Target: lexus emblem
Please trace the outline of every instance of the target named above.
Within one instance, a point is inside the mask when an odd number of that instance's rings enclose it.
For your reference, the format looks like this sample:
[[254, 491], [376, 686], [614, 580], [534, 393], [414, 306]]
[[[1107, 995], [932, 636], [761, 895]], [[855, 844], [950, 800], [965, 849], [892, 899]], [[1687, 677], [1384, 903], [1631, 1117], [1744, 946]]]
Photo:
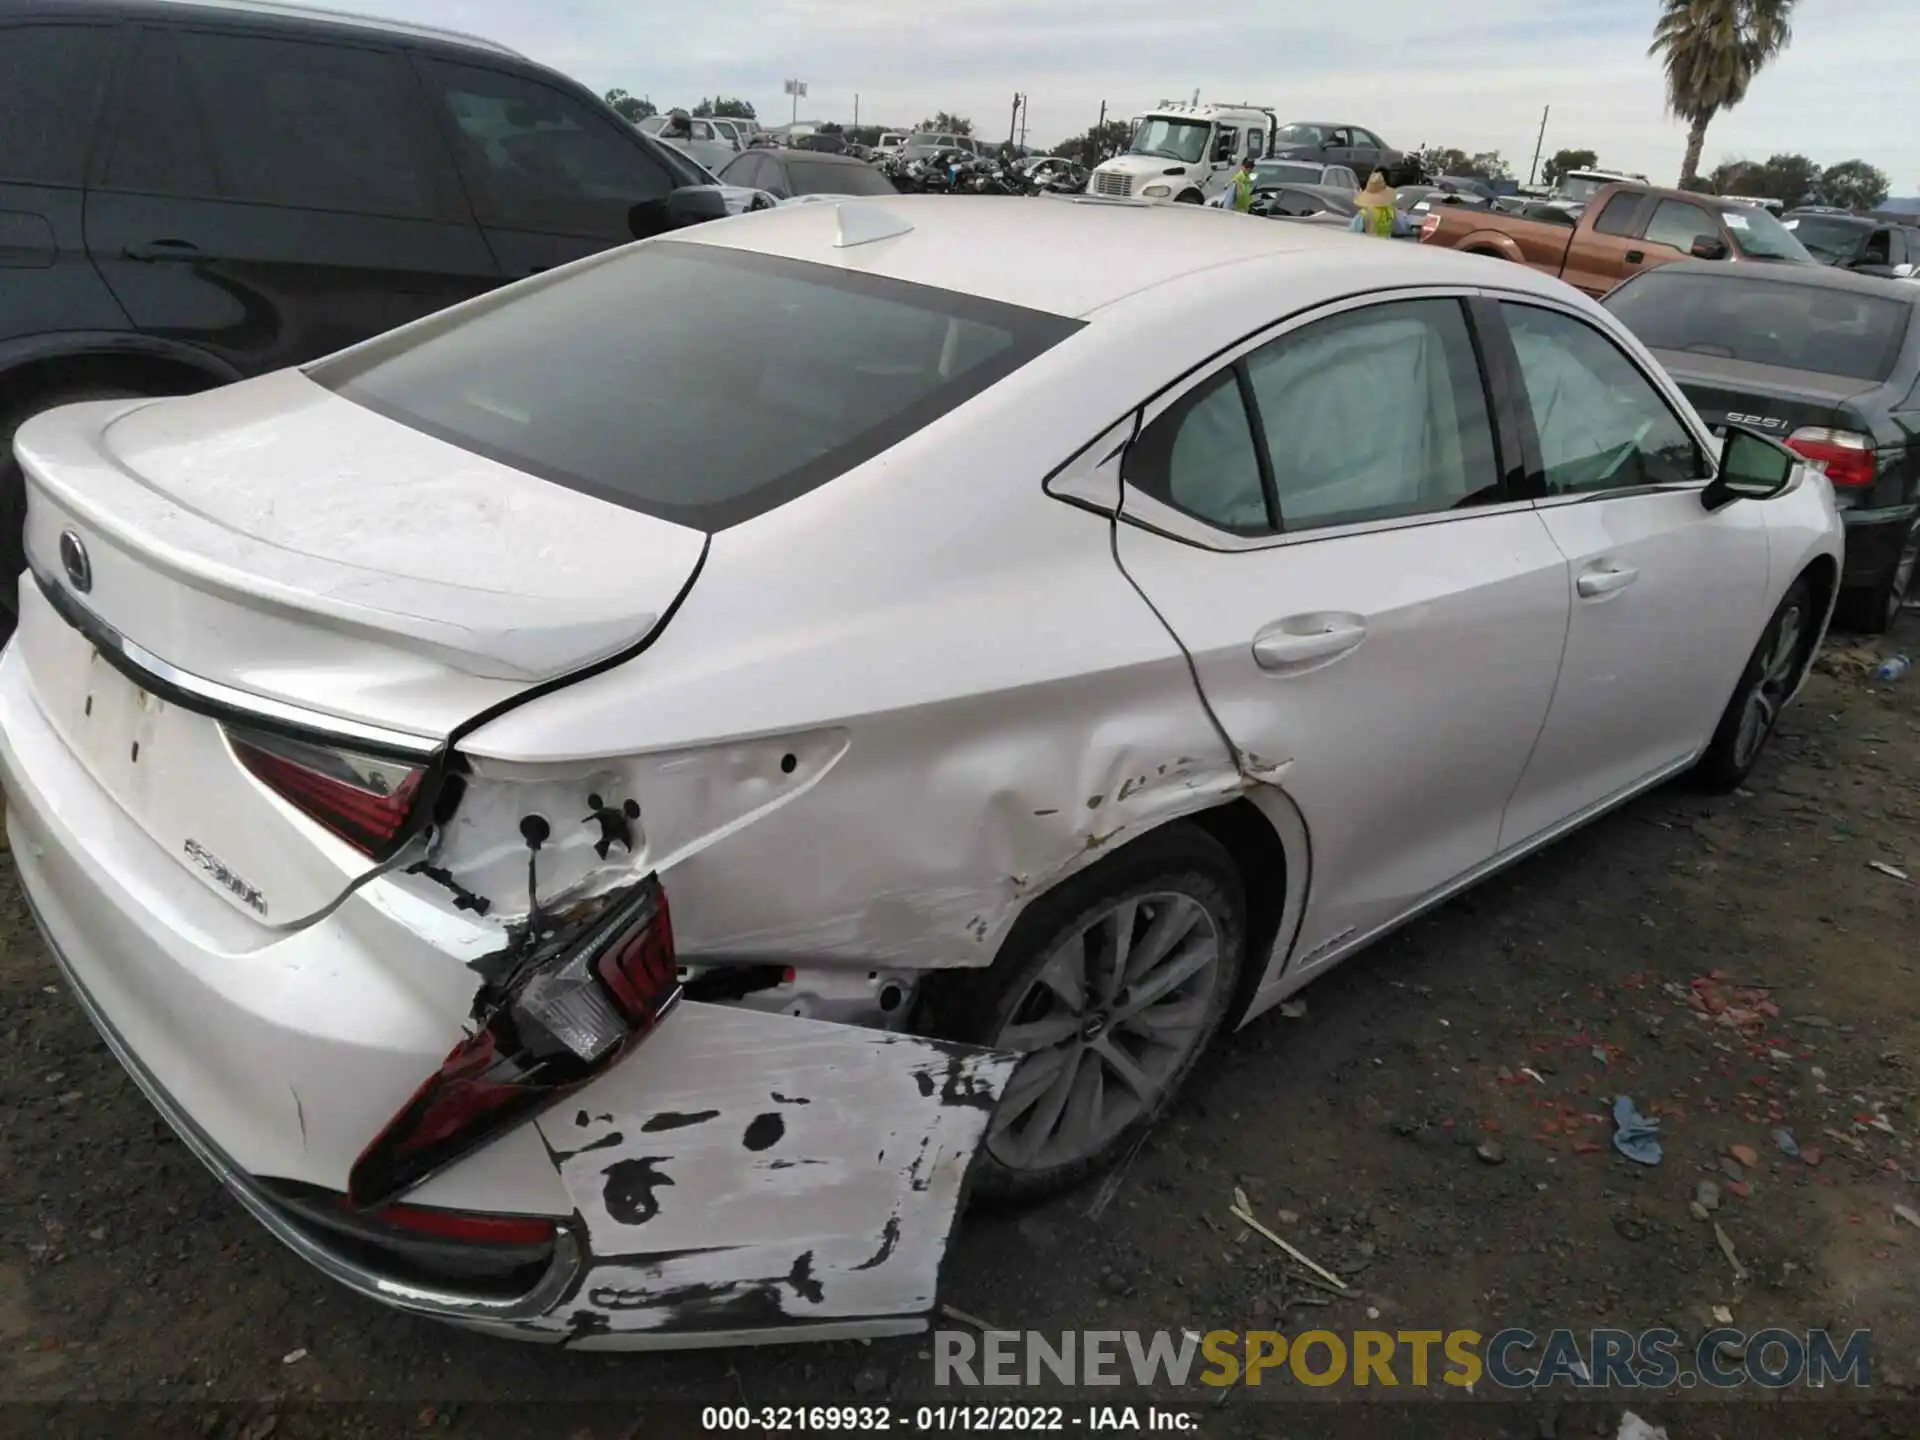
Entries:
[[69, 530], [62, 533], [59, 542], [59, 555], [67, 578], [76, 592], [87, 593], [91, 590], [92, 576], [90, 559], [82, 541], [74, 531]]

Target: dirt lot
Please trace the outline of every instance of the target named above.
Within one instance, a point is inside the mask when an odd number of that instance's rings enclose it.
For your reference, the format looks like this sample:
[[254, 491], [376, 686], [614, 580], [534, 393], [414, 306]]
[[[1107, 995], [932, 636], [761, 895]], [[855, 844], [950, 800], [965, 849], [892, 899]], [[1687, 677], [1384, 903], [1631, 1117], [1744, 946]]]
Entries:
[[[1673, 1435], [1920, 1434], [1920, 1232], [1892, 1209], [1920, 1205], [1920, 996], [1913, 939], [1920, 902], [1920, 675], [1893, 685], [1823, 672], [1792, 712], [1748, 791], [1719, 801], [1664, 789], [1453, 904], [1312, 987], [1303, 1016], [1266, 1018], [1224, 1046], [1115, 1185], [1072, 1195], [1028, 1215], [970, 1217], [948, 1262], [948, 1301], [1001, 1327], [1039, 1329], [1476, 1329], [1670, 1325], [1691, 1342], [1725, 1305], [1741, 1327], [1872, 1329], [1877, 1382], [1867, 1405], [1842, 1405], [1829, 1390], [1782, 1404], [1748, 1392], [1728, 1411], [1676, 1394], [1626, 1404]], [[330, 1286], [272, 1243], [172, 1140], [60, 990], [6, 868], [0, 899], [0, 1400], [45, 1403], [0, 1405], [0, 1430], [241, 1436], [375, 1434], [614, 1436], [696, 1432], [698, 1411], [643, 1411], [645, 1401], [936, 1400], [925, 1340], [714, 1354], [597, 1357], [511, 1345], [387, 1313]], [[1567, 1395], [1498, 1407], [1456, 1391], [1401, 1406], [1372, 1391], [1279, 1386], [1226, 1398], [1180, 1394], [1206, 1434], [1616, 1435], [1623, 1401], [1582, 1408]], [[1358, 1288], [1346, 1299], [1292, 1278], [1278, 1250], [1226, 1214], [1237, 1184], [1267, 1223]], [[1623, 1092], [1662, 1121], [1663, 1162], [1646, 1169], [1612, 1152], [1606, 1098]], [[1719, 1185], [1719, 1209], [1705, 1223], [1688, 1212], [1703, 1179]], [[1878, 649], [1920, 652], [1920, 620], [1909, 614], [1903, 634]], [[1741, 1283], [1715, 1238], [1716, 1220], [1750, 1276]], [[136, 1413], [92, 1402], [182, 1402]], [[1801, 1149], [1790, 1159], [1772, 1133], [1784, 1127]]]

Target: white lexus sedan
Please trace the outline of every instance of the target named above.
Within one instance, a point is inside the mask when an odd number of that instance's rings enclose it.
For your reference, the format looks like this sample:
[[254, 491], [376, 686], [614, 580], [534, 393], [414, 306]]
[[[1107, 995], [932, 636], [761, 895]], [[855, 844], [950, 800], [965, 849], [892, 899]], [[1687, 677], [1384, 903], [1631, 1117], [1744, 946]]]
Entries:
[[1078, 1182], [1133, 1143], [1214, 1041], [1395, 925], [1669, 776], [1739, 784], [1807, 671], [1833, 599], [1843, 539], [1828, 481], [1762, 436], [1713, 437], [1650, 355], [1595, 303], [1523, 267], [1305, 227], [1225, 224], [1196, 208], [900, 197], [769, 210], [582, 260], [310, 365], [190, 397], [76, 404], [26, 423], [16, 445], [32, 491], [18, 633], [0, 660], [0, 748], [14, 861], [72, 992], [158, 1110], [274, 1235], [361, 1294], [498, 1333], [604, 1348], [905, 1333], [925, 1326], [963, 1189], [1017, 1199]]

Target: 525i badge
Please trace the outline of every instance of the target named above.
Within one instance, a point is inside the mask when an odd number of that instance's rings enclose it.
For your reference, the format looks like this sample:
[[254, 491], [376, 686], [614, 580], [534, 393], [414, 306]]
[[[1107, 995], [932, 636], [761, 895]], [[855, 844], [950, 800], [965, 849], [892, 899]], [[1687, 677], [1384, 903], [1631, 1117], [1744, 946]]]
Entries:
[[268, 914], [268, 905], [259, 890], [234, 872], [223, 862], [209, 852], [190, 836], [184, 843], [184, 850], [190, 859], [217, 882], [263, 918]]

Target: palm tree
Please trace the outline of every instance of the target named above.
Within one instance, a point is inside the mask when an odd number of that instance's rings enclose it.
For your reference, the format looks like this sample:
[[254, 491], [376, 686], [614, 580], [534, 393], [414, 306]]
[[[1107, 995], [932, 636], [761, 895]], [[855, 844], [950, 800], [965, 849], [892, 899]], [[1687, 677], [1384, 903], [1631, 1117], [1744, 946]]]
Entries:
[[1716, 115], [1739, 104], [1758, 72], [1785, 48], [1791, 38], [1790, 20], [1797, 0], [1664, 0], [1648, 54], [1662, 57], [1670, 112], [1690, 125], [1680, 184], [1684, 187], [1696, 186], [1706, 129]]

